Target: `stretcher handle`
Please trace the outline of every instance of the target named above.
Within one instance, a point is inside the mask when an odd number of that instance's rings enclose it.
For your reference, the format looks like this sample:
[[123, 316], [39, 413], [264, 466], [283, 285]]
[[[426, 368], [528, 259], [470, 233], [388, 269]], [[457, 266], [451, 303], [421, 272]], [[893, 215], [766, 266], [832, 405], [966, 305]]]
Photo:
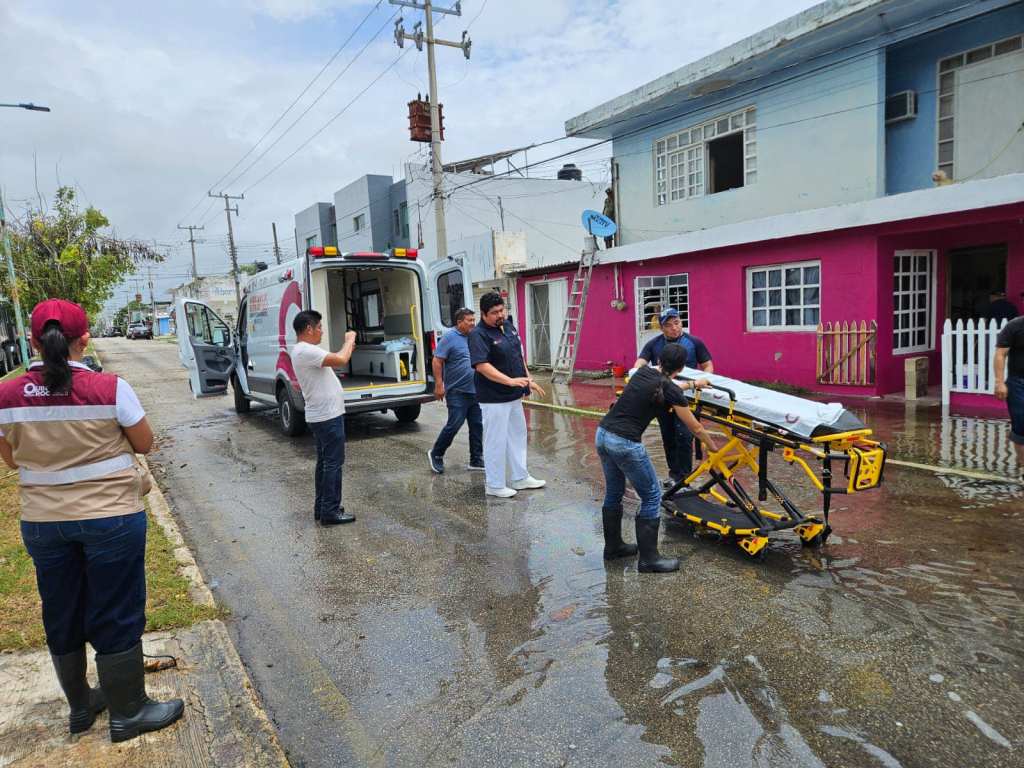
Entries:
[[[726, 393], [729, 397], [730, 401], [735, 403], [737, 401], [737, 397], [734, 391], [728, 388], [709, 383], [706, 389], [715, 389]], [[696, 381], [693, 378], [680, 375], [673, 377], [678, 381]]]

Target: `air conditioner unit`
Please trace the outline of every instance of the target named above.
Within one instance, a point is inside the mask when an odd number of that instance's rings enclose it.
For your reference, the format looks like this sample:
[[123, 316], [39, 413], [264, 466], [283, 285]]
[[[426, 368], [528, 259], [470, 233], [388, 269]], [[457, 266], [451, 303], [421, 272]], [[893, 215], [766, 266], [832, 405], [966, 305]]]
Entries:
[[915, 118], [918, 112], [918, 96], [916, 92], [908, 90], [887, 97], [885, 105], [885, 121], [886, 125]]

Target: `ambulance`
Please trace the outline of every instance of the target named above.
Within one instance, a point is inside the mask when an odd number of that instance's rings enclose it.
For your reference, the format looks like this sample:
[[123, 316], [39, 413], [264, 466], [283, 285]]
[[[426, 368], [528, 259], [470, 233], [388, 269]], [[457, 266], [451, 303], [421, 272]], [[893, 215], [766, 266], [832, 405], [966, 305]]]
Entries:
[[340, 252], [335, 247], [310, 247], [305, 255], [255, 274], [246, 281], [233, 330], [205, 302], [179, 296], [175, 313], [181, 362], [188, 371], [193, 396], [224, 395], [231, 387], [236, 413], [248, 413], [253, 402], [278, 407], [281, 431], [292, 437], [305, 431], [304, 400], [288, 352], [297, 339], [291, 323], [298, 312], [310, 308], [323, 314], [322, 348], [333, 352], [342, 347], [346, 331], [356, 331], [356, 346], [348, 365], [334, 369], [343, 386], [347, 414], [392, 411], [400, 423], [416, 421], [423, 403], [433, 401], [432, 353], [442, 333], [454, 325], [454, 315], [464, 304], [468, 281], [461, 262], [452, 258], [422, 264], [415, 249], [393, 249], [389, 252]]

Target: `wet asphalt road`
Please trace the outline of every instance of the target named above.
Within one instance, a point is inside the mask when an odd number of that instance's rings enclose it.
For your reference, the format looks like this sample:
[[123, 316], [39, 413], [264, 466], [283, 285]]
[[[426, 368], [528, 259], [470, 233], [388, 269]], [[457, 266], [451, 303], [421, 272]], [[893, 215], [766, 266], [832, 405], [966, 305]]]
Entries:
[[[320, 530], [312, 522], [314, 440], [281, 437], [272, 409], [237, 417], [228, 397], [192, 401], [174, 345], [106, 338], [98, 343], [106, 368], [124, 375], [138, 391], [160, 436], [155, 463], [188, 540], [218, 600], [232, 612], [229, 629], [294, 766], [777, 766], [1019, 766], [1024, 764], [1024, 624], [1023, 503], [996, 486], [947, 484], [932, 474], [893, 469], [881, 490], [838, 499], [834, 536], [823, 551], [803, 550], [793, 537], [774, 542], [764, 563], [749, 561], [736, 548], [663, 525], [663, 551], [684, 559], [681, 572], [666, 576], [638, 574], [632, 561], [602, 562], [600, 520], [601, 473], [591, 446], [596, 421], [529, 409], [531, 471], [550, 485], [508, 501], [484, 499], [482, 476], [462, 470], [468, 455], [463, 435], [452, 448], [445, 476], [430, 475], [424, 455], [444, 419], [443, 406], [429, 406], [415, 425], [399, 425], [389, 413], [349, 420], [345, 507], [360, 517], [355, 525]], [[808, 510], [816, 499], [799, 483], [786, 486]]]

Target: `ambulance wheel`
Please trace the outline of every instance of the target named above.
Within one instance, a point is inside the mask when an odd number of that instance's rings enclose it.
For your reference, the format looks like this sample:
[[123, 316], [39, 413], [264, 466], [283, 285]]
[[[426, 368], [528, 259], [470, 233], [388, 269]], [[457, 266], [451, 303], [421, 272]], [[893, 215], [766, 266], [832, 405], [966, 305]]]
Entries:
[[243, 394], [238, 378], [232, 375], [231, 382], [234, 402], [234, 406], [236, 413], [241, 414], [249, 413], [251, 409], [251, 401]]
[[303, 414], [295, 407], [294, 402], [287, 387], [281, 387], [278, 391], [277, 399], [279, 407], [279, 421], [281, 428], [285, 435], [292, 437], [300, 435], [304, 432], [306, 426]]
[[401, 423], [411, 423], [417, 420], [421, 411], [421, 404], [417, 403], [416, 404], [399, 407], [394, 409], [394, 413], [397, 419]]

